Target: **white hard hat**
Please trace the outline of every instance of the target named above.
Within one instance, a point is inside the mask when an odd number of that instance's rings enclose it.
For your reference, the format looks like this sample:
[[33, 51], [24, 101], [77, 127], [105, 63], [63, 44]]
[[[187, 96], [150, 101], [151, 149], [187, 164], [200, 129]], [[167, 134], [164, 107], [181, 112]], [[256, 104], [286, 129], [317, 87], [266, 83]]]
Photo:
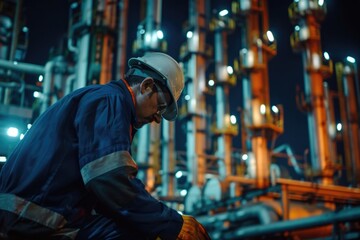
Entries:
[[184, 87], [184, 76], [180, 66], [177, 61], [168, 55], [160, 52], [147, 52], [143, 57], [131, 58], [129, 59], [128, 64], [130, 68], [134, 68], [149, 69], [153, 71], [162, 78], [160, 79], [154, 79], [160, 81], [165, 86], [166, 86], [171, 95], [173, 101], [162, 115], [166, 120], [173, 121], [177, 117], [178, 111], [177, 101], [179, 98]]

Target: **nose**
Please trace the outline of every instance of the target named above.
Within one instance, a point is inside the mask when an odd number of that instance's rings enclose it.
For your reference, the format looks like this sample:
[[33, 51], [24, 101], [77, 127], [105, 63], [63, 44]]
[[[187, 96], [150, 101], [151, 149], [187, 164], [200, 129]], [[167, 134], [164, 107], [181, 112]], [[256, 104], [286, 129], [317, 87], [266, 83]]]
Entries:
[[155, 122], [159, 124], [161, 121], [161, 116], [158, 112], [154, 114], [154, 119], [153, 119]]

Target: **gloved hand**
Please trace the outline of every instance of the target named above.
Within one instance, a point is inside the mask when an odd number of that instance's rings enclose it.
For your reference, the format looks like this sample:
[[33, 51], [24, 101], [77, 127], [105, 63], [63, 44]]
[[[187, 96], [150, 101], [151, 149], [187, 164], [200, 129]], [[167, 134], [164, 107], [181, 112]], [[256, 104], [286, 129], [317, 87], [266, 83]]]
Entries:
[[182, 215], [183, 220], [183, 224], [180, 232], [177, 238], [177, 240], [211, 240], [211, 239], [205, 229], [194, 217], [187, 215]]

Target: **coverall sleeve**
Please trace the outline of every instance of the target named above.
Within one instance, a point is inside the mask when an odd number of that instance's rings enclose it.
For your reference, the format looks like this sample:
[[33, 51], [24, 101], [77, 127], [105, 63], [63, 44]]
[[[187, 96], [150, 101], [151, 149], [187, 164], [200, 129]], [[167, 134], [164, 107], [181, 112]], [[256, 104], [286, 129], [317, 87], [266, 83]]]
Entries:
[[159, 236], [162, 239], [176, 239], [181, 229], [183, 222], [181, 215], [174, 210], [168, 207], [163, 203], [153, 197], [146, 191], [143, 183], [135, 177], [137, 170], [130, 166], [126, 166], [115, 169], [105, 173], [95, 178], [86, 184], [87, 188], [97, 196], [101, 205], [105, 206], [113, 218], [117, 218], [121, 223], [127, 225], [135, 231], [141, 232], [147, 237], [154, 239]]
[[130, 149], [131, 139], [130, 110], [128, 105], [120, 98], [112, 96], [101, 97], [87, 100], [79, 110], [76, 122], [76, 126], [79, 136], [79, 157], [81, 174], [85, 185], [88, 191], [94, 194], [100, 206], [106, 210], [107, 215], [116, 221], [136, 231], [141, 233], [151, 239], [158, 237], [162, 239], [176, 239], [181, 229], [183, 222], [181, 215], [161, 202], [154, 198], [146, 191], [142, 182], [136, 178], [137, 166], [129, 153]]

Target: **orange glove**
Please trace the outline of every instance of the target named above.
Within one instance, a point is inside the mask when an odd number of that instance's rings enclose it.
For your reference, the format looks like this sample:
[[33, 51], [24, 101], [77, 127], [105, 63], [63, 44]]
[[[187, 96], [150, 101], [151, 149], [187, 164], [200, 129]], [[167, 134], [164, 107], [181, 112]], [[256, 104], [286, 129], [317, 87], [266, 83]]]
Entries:
[[180, 232], [178, 236], [177, 235], [177, 240], [211, 240], [211, 239], [205, 229], [194, 217], [187, 215], [182, 215], [183, 220], [183, 224]]

